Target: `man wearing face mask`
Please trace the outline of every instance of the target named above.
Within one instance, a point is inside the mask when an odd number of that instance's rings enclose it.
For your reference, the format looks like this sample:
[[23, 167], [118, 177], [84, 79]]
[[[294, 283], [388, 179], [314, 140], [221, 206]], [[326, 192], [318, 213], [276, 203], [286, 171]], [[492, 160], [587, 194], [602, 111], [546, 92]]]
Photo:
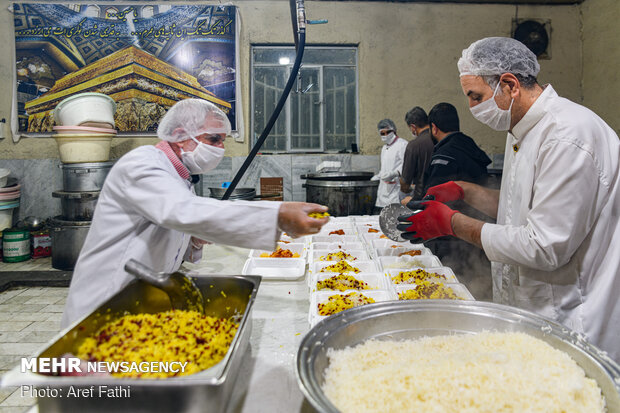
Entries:
[[329, 218], [314, 219], [307, 215], [312, 212], [325, 212], [328, 208], [315, 204], [287, 202], [222, 201], [195, 195], [191, 176], [205, 173], [215, 168], [224, 155], [224, 140], [231, 131], [230, 123], [224, 113], [211, 103], [198, 99], [188, 99], [176, 103], [161, 120], [157, 133], [162, 141], [154, 146], [142, 146], [129, 152], [119, 159], [110, 171], [100, 194], [89, 232], [75, 267], [62, 323], [63, 328], [99, 306], [135, 278], [123, 269], [128, 259], [134, 259], [156, 271], [170, 273], [178, 270], [184, 259], [195, 263], [201, 259], [202, 245], [207, 241], [240, 247], [273, 250], [282, 230], [293, 236], [317, 233]]
[[431, 137], [427, 114], [421, 107], [417, 106], [408, 111], [405, 116], [405, 120], [414, 138], [407, 144], [404, 157], [402, 173], [400, 178], [401, 190], [399, 197], [405, 204], [412, 199], [421, 199], [424, 195], [424, 185], [423, 180], [425, 171], [429, 165], [435, 143]]
[[[400, 224], [407, 238], [432, 238], [439, 235], [453, 235], [481, 247], [492, 262], [494, 301], [523, 308], [553, 319], [580, 333], [620, 363], [620, 213], [620, 143], [617, 135], [605, 122], [590, 110], [559, 96], [550, 84], [542, 87], [535, 80], [540, 68], [534, 54], [518, 41], [507, 38], [486, 38], [473, 43], [463, 54], [458, 63], [461, 85], [474, 117], [494, 129], [508, 131], [501, 191], [490, 190], [470, 183], [457, 181], [430, 188], [426, 193], [435, 196], [435, 201], [422, 202], [410, 207], [424, 209], [420, 213], [406, 218], [407, 224]], [[459, 199], [497, 219], [497, 224], [485, 223], [455, 211], [443, 203]]]
[[393, 203], [399, 203], [399, 191], [400, 187], [399, 180], [400, 172], [402, 169], [405, 150], [407, 145], [407, 141], [396, 136], [396, 126], [391, 119], [383, 119], [378, 124], [379, 135], [384, 144], [381, 150], [381, 165], [379, 174], [373, 176], [370, 180], [379, 180], [376, 203], [375, 204], [375, 213], [379, 213], [382, 208]]

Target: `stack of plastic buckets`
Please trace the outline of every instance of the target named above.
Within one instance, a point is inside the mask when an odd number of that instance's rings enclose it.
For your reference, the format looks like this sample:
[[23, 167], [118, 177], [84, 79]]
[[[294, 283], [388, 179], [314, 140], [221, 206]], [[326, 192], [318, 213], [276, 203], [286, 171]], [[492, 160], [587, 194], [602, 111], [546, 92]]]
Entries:
[[[20, 186], [15, 179], [9, 180], [10, 170], [6, 169], [0, 169], [0, 246], [3, 246], [0, 250], [0, 256], [4, 262], [19, 262], [30, 258], [29, 253], [29, 240], [16, 239], [9, 229], [13, 226], [13, 217], [15, 208], [19, 207], [21, 193]], [[27, 251], [21, 251], [23, 244], [28, 246]], [[18, 241], [26, 241], [23, 243]]]
[[58, 125], [53, 128], [56, 133], [54, 137], [58, 145], [63, 175], [63, 190], [53, 192], [53, 197], [60, 198], [62, 214], [51, 220], [52, 256], [52, 267], [63, 270], [73, 270], [89, 229], [97, 201], [105, 179], [113, 163], [109, 161], [111, 142], [117, 132], [114, 128], [114, 116], [116, 104], [112, 98], [100, 93], [83, 93], [69, 97], [58, 104], [54, 111], [54, 118]]

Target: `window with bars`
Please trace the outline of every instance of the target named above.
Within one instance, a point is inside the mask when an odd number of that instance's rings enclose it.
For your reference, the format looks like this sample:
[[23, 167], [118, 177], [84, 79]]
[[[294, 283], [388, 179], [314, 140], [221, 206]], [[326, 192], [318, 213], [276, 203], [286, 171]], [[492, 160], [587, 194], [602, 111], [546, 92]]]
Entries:
[[[344, 150], [351, 150], [351, 146], [358, 143], [358, 124], [357, 49], [352, 47], [314, 47], [306, 46], [301, 68], [286, 103], [269, 136], [262, 147], [262, 152], [336, 152]], [[252, 46], [252, 120], [253, 142], [259, 137], [270, 117], [281, 95], [287, 81], [295, 59], [294, 47]]]

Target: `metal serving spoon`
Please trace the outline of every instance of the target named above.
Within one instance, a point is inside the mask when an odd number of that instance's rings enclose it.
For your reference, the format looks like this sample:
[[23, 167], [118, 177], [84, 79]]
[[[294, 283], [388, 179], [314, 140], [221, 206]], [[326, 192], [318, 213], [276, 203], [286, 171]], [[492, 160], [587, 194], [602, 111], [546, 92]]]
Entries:
[[196, 311], [202, 314], [204, 313], [204, 299], [200, 290], [193, 281], [184, 274], [178, 271], [172, 274], [159, 272], [154, 272], [153, 270], [131, 258], [125, 265], [125, 270], [137, 278], [166, 292], [170, 300], [173, 309]]

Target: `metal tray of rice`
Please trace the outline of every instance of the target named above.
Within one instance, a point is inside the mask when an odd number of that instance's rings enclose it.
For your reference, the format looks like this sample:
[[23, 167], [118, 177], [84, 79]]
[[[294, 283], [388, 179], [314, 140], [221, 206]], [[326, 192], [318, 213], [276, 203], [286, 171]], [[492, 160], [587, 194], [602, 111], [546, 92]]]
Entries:
[[587, 342], [583, 336], [553, 321], [524, 310], [498, 304], [472, 301], [429, 300], [383, 302], [365, 305], [339, 313], [318, 322], [303, 339], [300, 344], [296, 360], [298, 384], [309, 402], [318, 412], [343, 413], [369, 411], [395, 412], [414, 411], [531, 412], [620, 412], [620, 367], [602, 351]]
[[[203, 295], [205, 303], [205, 314], [193, 318], [197, 320], [203, 317], [210, 320], [234, 320], [235, 328], [227, 330], [230, 340], [226, 342], [227, 348], [222, 349], [210, 367], [200, 371], [195, 368], [189, 374], [176, 377], [156, 378], [117, 377], [109, 374], [102, 375], [56, 376], [21, 371], [19, 366], [2, 377], [2, 386], [26, 385], [55, 390], [65, 397], [49, 397], [53, 392], [37, 395], [39, 413], [94, 412], [167, 412], [226, 411], [234, 388], [239, 394], [243, 393], [243, 386], [235, 383], [248, 352], [251, 329], [251, 311], [262, 277], [252, 276], [236, 276], [198, 275], [192, 277]], [[77, 355], [88, 341], [100, 336], [106, 327], [135, 316], [146, 318], [170, 313], [171, 307], [170, 300], [164, 292], [148, 284], [135, 280], [94, 311], [60, 333], [40, 352], [32, 357], [60, 359], [68, 354]], [[98, 392], [102, 389], [130, 388], [129, 397], [105, 397]], [[67, 397], [68, 392], [87, 394], [92, 387], [96, 389], [93, 397]], [[193, 351], [201, 344], [201, 341], [188, 341], [186, 348]], [[182, 341], [180, 346], [182, 353], [185, 349]], [[211, 342], [212, 346], [223, 344]]]

